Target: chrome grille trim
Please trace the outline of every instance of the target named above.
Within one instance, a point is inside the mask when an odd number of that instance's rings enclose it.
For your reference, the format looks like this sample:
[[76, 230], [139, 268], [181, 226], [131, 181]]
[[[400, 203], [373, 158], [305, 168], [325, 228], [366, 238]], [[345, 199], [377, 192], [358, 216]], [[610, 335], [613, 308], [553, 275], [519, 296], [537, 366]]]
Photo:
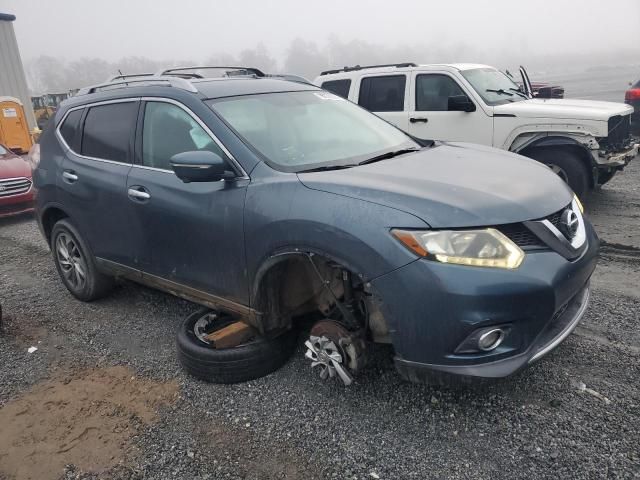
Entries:
[[21, 177], [17, 178], [1, 179], [0, 182], [0, 198], [1, 198], [28, 193], [31, 189], [32, 185], [32, 181], [25, 177]]

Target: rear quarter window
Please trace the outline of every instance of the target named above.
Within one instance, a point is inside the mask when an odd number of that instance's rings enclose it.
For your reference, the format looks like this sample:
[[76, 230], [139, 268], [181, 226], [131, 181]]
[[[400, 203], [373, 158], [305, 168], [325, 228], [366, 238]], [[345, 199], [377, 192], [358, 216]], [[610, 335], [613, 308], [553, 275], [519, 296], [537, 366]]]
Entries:
[[68, 114], [63, 122], [60, 127], [60, 133], [63, 138], [65, 142], [72, 150], [75, 146], [75, 142], [78, 137], [77, 134], [79, 130], [79, 125], [84, 109], [79, 109], [73, 111]]
[[331, 92], [344, 98], [348, 98], [349, 93], [351, 84], [351, 79], [343, 79], [341, 80], [335, 80], [323, 82], [321, 86], [322, 88]]

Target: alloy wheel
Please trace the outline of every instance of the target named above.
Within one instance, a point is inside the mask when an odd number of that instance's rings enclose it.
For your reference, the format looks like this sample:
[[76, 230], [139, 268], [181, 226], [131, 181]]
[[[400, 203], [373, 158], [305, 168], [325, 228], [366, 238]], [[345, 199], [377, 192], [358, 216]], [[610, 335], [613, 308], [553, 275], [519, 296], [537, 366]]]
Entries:
[[62, 233], [58, 235], [56, 242], [56, 253], [58, 262], [61, 268], [62, 273], [65, 279], [74, 290], [81, 290], [86, 285], [87, 266], [83, 255], [76, 242], [71, 236], [66, 233]]

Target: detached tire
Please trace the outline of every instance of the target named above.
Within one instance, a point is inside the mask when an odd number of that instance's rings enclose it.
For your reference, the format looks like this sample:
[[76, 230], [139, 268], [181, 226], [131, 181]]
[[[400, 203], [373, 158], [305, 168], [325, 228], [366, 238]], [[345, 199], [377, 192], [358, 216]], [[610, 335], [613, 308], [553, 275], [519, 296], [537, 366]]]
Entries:
[[64, 219], [57, 222], [53, 227], [51, 235], [51, 249], [56, 268], [63, 283], [72, 295], [81, 301], [88, 302], [104, 297], [113, 288], [114, 279], [98, 271], [93, 255], [82, 237], [73, 225], [68, 220]]
[[257, 337], [249, 342], [232, 348], [216, 349], [198, 339], [193, 328], [197, 321], [211, 311], [207, 309], [202, 309], [188, 316], [177, 334], [177, 347], [178, 359], [185, 370], [190, 374], [198, 378], [209, 382], [227, 384], [238, 383], [262, 377], [280, 368], [291, 356], [295, 348], [297, 335], [292, 329], [277, 337], [273, 338]]
[[558, 176], [564, 180], [579, 198], [584, 198], [590, 188], [590, 173], [583, 161], [577, 154], [569, 150], [546, 148], [537, 148], [523, 154], [528, 157], [543, 163], [552, 169]]

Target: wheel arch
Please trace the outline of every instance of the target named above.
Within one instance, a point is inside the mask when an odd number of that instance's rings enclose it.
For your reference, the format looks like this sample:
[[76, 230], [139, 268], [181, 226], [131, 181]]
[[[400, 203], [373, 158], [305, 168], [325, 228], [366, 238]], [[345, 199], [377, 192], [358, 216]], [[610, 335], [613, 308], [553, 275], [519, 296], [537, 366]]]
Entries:
[[[337, 296], [341, 295], [343, 291], [334, 291], [335, 283], [324, 275], [329, 267], [348, 271], [357, 281], [366, 282], [365, 275], [355, 263], [345, 258], [316, 248], [294, 247], [280, 249], [264, 259], [256, 271], [252, 283], [250, 295], [250, 306], [261, 313], [256, 326], [262, 331], [286, 327], [291, 323], [291, 315], [297, 311], [286, 312], [281, 309], [288, 304], [282, 297], [283, 293], [293, 286], [295, 291], [289, 301], [294, 303], [298, 302], [302, 312], [305, 305], [317, 296], [323, 294], [325, 289], [318, 275], [320, 273], [323, 279], [328, 282], [332, 292]], [[299, 284], [306, 281], [311, 283], [307, 285]], [[311, 261], [315, 264], [318, 271], [312, 266]], [[305, 286], [310, 288], [305, 292]]]
[[597, 179], [597, 165], [593, 157], [591, 152], [587, 146], [574, 138], [557, 134], [539, 137], [525, 143], [512, 151], [527, 157], [535, 159], [534, 155], [535, 151], [543, 149], [549, 150], [554, 149], [560, 149], [564, 151], [570, 151], [577, 157], [587, 170], [591, 189], [595, 186]]
[[70, 219], [71, 217], [63, 207], [57, 204], [52, 204], [45, 207], [42, 212], [39, 219], [43, 235], [44, 235], [48, 245], [51, 246], [51, 233], [56, 222], [66, 218]]

